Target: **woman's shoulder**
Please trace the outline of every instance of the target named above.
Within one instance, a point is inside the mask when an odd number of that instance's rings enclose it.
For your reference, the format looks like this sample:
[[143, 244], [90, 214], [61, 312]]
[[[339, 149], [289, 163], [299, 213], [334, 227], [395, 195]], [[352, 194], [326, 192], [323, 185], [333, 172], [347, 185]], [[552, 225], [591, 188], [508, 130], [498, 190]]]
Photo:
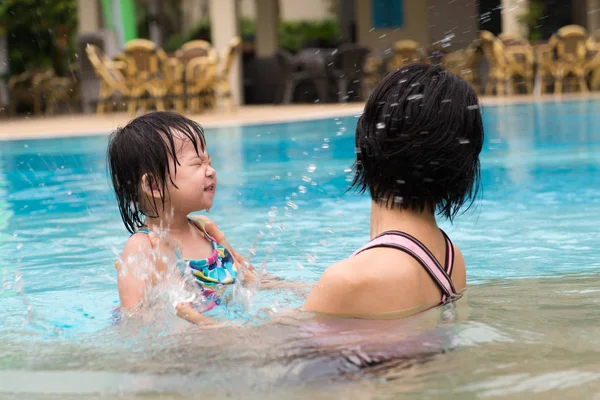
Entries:
[[[329, 314], [359, 315], [376, 313], [381, 306], [380, 302], [392, 292], [396, 294], [401, 292], [402, 296], [393, 295], [396, 309], [408, 309], [415, 306], [415, 301], [419, 298], [418, 293], [419, 287], [418, 283], [420, 279], [418, 265], [410, 267], [416, 261], [404, 253], [396, 251], [391, 254], [392, 249], [382, 248], [376, 248], [337, 263], [327, 269], [314, 287], [305, 304], [305, 310], [315, 312]], [[379, 264], [383, 268], [373, 268], [374, 264]]]

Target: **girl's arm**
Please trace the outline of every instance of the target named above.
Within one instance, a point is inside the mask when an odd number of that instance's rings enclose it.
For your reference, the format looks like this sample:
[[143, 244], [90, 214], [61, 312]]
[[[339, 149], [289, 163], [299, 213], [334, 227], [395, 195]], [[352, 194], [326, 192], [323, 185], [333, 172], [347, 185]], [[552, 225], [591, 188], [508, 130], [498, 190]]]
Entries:
[[[133, 311], [141, 305], [148, 286], [151, 285], [172, 267], [176, 261], [175, 248], [174, 243], [167, 238], [163, 239], [159, 238], [153, 231], [148, 234], [135, 234], [127, 241], [120, 258], [115, 264], [118, 275], [118, 287], [121, 306], [125, 311]], [[201, 314], [192, 308], [190, 304], [186, 303], [177, 305], [177, 316], [196, 324], [214, 324], [214, 320]]]
[[[247, 267], [245, 283], [251, 283], [255, 281], [257, 277], [255, 271], [255, 269], [250, 263], [246, 262], [245, 258], [232, 247], [218, 227], [216, 223], [206, 216], [196, 215], [195, 217], [203, 225], [206, 232], [216, 240], [218, 244], [220, 244], [227, 248], [227, 249], [235, 259], [236, 263], [244, 267]], [[286, 288], [293, 289], [305, 289], [309, 288], [309, 285], [300, 282], [290, 281], [267, 273], [267, 276], [261, 276], [261, 281], [260, 286], [264, 289]]]
[[207, 233], [211, 236], [216, 240], [218, 244], [223, 245], [229, 252], [238, 264], [244, 267], [247, 267], [250, 272], [255, 270], [253, 266], [245, 260], [245, 258], [235, 250], [227, 240], [225, 236], [222, 231], [218, 228], [217, 224], [209, 218], [201, 215], [197, 215], [193, 217], [202, 224]]
[[145, 294], [149, 272], [152, 267], [149, 262], [150, 258], [150, 252], [152, 248], [148, 235], [141, 234], [137, 234], [130, 237], [125, 246], [119, 259], [115, 264], [117, 272], [117, 279], [119, 295], [122, 308], [132, 310], [138, 307], [142, 301]]

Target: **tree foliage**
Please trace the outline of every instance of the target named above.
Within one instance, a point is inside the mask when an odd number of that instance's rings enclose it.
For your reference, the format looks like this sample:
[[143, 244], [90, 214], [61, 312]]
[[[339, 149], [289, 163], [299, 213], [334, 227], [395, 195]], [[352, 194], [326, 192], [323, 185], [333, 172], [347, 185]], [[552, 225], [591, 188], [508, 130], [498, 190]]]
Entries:
[[69, 63], [74, 61], [75, 47], [75, 37], [77, 29], [77, 7], [76, 0], [2, 0], [0, 4], [0, 33], [7, 36], [9, 59], [9, 70], [11, 75], [20, 73], [28, 69], [47, 67], [53, 67], [58, 74], [65, 74], [68, 70]]

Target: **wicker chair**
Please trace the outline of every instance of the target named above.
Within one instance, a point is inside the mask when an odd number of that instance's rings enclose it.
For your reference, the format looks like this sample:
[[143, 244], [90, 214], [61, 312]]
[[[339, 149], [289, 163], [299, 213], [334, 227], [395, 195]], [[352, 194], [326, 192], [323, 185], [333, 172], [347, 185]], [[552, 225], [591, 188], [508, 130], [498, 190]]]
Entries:
[[127, 103], [129, 114], [135, 115], [137, 105], [137, 101], [142, 92], [141, 88], [137, 86], [134, 82], [126, 80], [121, 70], [123, 66], [113, 62], [107, 57], [102, 52], [96, 45], [88, 44], [86, 48], [86, 53], [93, 67], [96, 74], [100, 79], [100, 87], [97, 108], [97, 114], [102, 115], [106, 108], [112, 107], [112, 99], [115, 94], [121, 95]]
[[555, 93], [561, 93], [563, 89], [564, 80], [570, 76], [572, 76], [577, 80], [580, 92], [588, 92], [586, 80], [587, 44], [588, 35], [585, 28], [577, 25], [568, 25], [558, 30], [555, 36], [555, 47], [557, 58], [555, 73], [556, 78]]
[[221, 56], [221, 69], [217, 72], [216, 79], [216, 93], [219, 99], [220, 100], [227, 104], [227, 109], [233, 109], [233, 104], [231, 86], [229, 80], [229, 74], [234, 63], [239, 55], [239, 51], [241, 48], [241, 39], [235, 36], [224, 50]]
[[387, 60], [386, 67], [387, 72], [392, 72], [406, 65], [416, 62], [424, 62], [428, 60], [425, 53], [418, 42], [411, 40], [401, 40], [394, 43], [392, 50], [392, 56]]

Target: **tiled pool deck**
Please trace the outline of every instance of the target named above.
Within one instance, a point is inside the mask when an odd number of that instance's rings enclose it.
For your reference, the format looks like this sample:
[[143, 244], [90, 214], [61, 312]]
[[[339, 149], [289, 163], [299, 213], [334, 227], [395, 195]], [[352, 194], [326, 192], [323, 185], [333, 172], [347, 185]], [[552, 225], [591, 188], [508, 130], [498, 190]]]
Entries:
[[[108, 134], [117, 127], [125, 124], [132, 118], [126, 113], [113, 113], [99, 117], [94, 114], [75, 114], [44, 117], [22, 117], [11, 119], [0, 119], [0, 140], [41, 138], [48, 137]], [[232, 112], [217, 111], [196, 115], [189, 115], [205, 127], [209, 127], [246, 124], [253, 124], [325, 118], [340, 116], [355, 115], [362, 111], [363, 103], [351, 103], [347, 104], [330, 104], [243, 106]], [[559, 96], [549, 95], [539, 96], [483, 97], [480, 102], [484, 105], [494, 105], [536, 102], [540, 101], [590, 99], [600, 99], [600, 92], [589, 94], [564, 94]]]

